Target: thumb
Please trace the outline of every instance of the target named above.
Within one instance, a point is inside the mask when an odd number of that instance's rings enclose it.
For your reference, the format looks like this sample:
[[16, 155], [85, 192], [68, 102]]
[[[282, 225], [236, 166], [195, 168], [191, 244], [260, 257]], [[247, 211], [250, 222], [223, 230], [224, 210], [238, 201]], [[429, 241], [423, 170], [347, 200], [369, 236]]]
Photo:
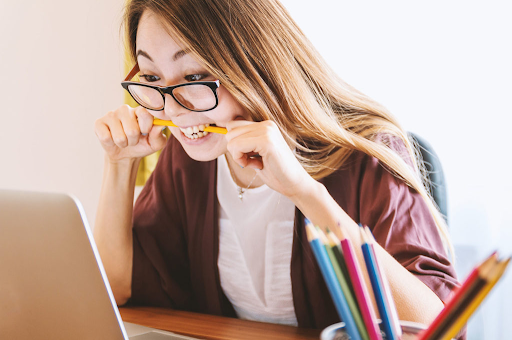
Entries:
[[161, 149], [165, 146], [167, 139], [166, 135], [163, 133], [166, 128], [166, 126], [153, 126], [148, 136], [148, 143], [153, 150], [157, 151]]

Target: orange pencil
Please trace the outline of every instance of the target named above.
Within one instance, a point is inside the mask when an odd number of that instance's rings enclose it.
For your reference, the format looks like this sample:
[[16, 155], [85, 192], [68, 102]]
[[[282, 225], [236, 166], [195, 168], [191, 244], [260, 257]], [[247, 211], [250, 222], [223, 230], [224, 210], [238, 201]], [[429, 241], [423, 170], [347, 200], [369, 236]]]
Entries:
[[[226, 134], [227, 133], [227, 129], [222, 127], [212, 126], [207, 126], [209, 127], [205, 127], [204, 131], [207, 132], [222, 134]], [[154, 119], [153, 124], [154, 125], [161, 126], [165, 126], [178, 127], [172, 121], [156, 119]]]

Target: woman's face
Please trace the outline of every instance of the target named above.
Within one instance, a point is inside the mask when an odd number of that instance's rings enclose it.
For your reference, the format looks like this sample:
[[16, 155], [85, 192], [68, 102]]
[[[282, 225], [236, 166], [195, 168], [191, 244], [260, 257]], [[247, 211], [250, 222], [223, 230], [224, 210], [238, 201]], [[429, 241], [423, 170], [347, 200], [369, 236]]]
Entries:
[[[212, 81], [217, 79], [207, 72], [205, 68], [183, 49], [174, 37], [168, 33], [155, 15], [149, 11], [144, 11], [139, 23], [136, 40], [137, 58], [140, 69], [140, 82], [161, 86], [167, 86], [198, 81]], [[214, 124], [224, 128], [228, 122], [239, 117], [250, 120], [245, 110], [222, 85], [217, 89], [219, 103], [215, 109], [204, 112], [193, 112], [182, 107], [169, 95], [165, 94], [165, 107], [163, 111], [149, 111], [155, 118], [173, 121], [178, 127], [170, 127], [172, 133], [190, 157], [199, 161], [207, 161], [215, 159], [227, 151], [227, 142], [223, 134], [210, 133], [202, 137], [197, 133], [191, 137], [189, 128], [193, 129], [201, 125]]]

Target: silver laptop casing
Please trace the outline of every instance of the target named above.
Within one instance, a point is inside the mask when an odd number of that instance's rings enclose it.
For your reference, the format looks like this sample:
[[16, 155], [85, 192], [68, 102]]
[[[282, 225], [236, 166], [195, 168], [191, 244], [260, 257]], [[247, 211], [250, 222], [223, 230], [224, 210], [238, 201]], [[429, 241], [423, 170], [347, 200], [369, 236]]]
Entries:
[[[63, 194], [55, 194], [0, 190], [0, 338], [21, 340], [30, 339], [76, 339], [107, 340], [129, 339], [122, 321], [81, 204], [76, 198]], [[151, 329], [131, 324], [127, 326], [135, 336], [153, 331]], [[192, 339], [174, 334], [168, 339]], [[168, 332], [157, 331], [159, 340], [162, 334], [173, 334]]]

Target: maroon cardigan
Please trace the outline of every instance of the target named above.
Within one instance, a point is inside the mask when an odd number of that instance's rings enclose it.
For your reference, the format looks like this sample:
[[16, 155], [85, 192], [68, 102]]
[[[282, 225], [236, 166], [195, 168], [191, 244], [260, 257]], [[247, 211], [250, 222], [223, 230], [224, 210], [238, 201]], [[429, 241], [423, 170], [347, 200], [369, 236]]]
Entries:
[[[161, 155], [157, 166], [140, 195], [135, 205], [133, 221], [133, 267], [131, 304], [166, 307], [203, 313], [236, 317], [234, 309], [221, 288], [217, 263], [219, 248], [218, 203], [216, 193], [216, 160], [208, 162], [198, 162], [189, 157], [175, 138], [171, 137]], [[331, 175], [321, 180], [335, 200], [354, 221], [370, 226], [378, 242], [399, 262], [428, 286], [444, 301], [457, 285], [454, 268], [448, 260], [431, 214], [420, 195], [384, 169], [377, 159], [355, 151], [343, 167]], [[307, 240], [302, 213], [296, 208], [291, 263], [291, 277], [293, 298], [296, 316], [300, 327], [321, 328], [340, 321]], [[390, 146], [403, 153], [400, 144], [394, 143]]]

